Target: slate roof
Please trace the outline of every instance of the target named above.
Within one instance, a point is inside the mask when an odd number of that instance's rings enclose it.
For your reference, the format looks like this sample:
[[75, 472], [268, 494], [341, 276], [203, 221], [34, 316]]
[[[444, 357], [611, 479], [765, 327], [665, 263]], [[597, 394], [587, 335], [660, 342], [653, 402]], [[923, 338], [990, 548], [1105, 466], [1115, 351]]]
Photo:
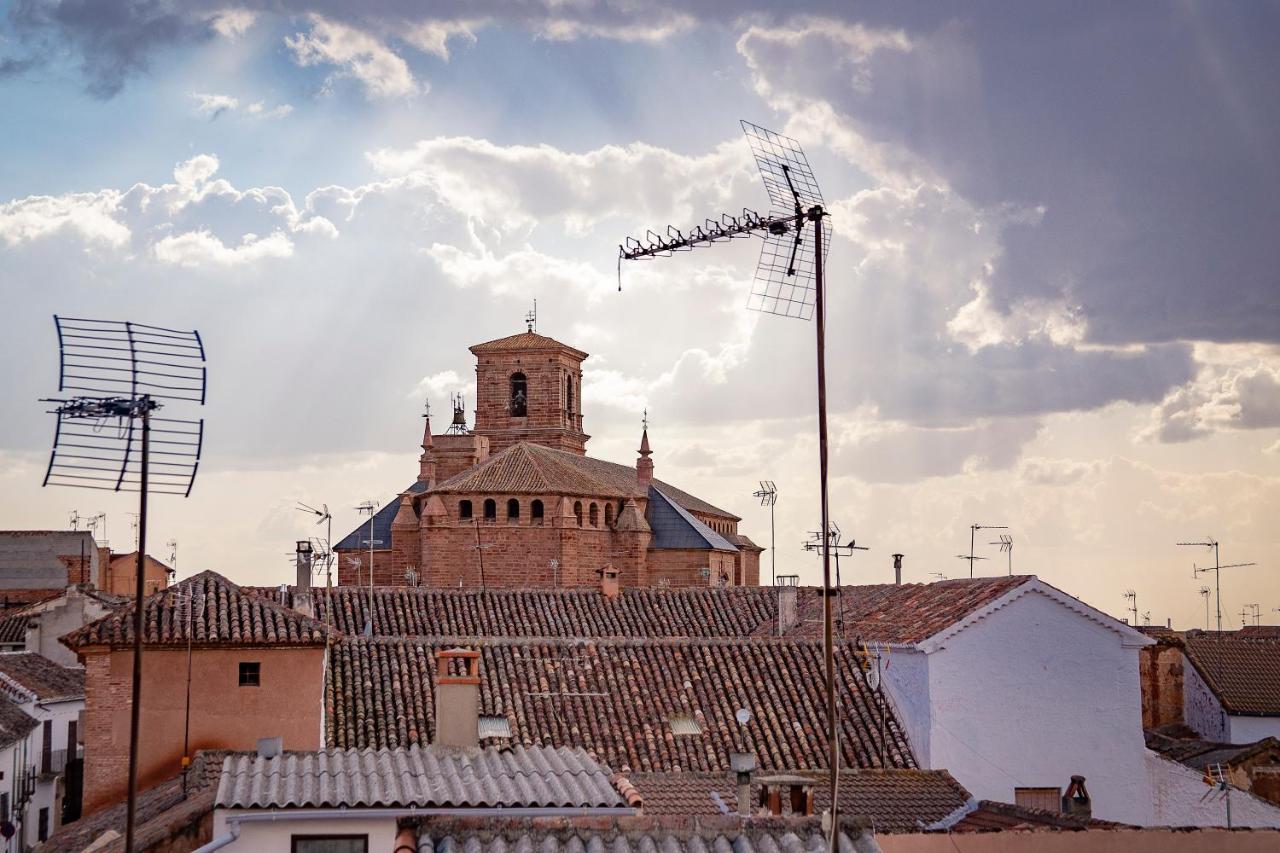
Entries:
[[[619, 772], [728, 771], [728, 754], [738, 750], [740, 729], [733, 716], [739, 707], [753, 712], [743, 737], [764, 769], [820, 767], [826, 763], [821, 643], [780, 639], [622, 640], [566, 641], [496, 639], [467, 643], [481, 651], [480, 714], [508, 717], [514, 743], [530, 746], [580, 746]], [[334, 645], [326, 685], [326, 745], [337, 748], [398, 747], [430, 743], [434, 733], [434, 652], [457, 645], [457, 640], [348, 639]], [[880, 743], [881, 709], [849, 653], [843, 648], [837, 655], [837, 680], [843, 760], [849, 767], [915, 768], [915, 759], [891, 708], [885, 705], [883, 750]], [[676, 714], [696, 718], [704, 734], [698, 737], [675, 737], [667, 721]]]
[[[149, 596], [144, 602], [145, 643], [152, 645], [185, 645], [188, 637], [188, 621], [181, 596], [190, 593], [194, 599], [194, 618], [190, 620], [195, 645], [312, 645], [325, 643], [325, 624], [237, 585], [215, 572], [205, 571]], [[132, 644], [135, 607], [130, 604], [61, 638], [63, 643], [73, 650], [93, 645], [124, 646]]]
[[1241, 636], [1225, 633], [1188, 632], [1182, 641], [1185, 655], [1218, 698], [1225, 710], [1230, 714], [1258, 716], [1280, 716], [1280, 639]]
[[[839, 795], [841, 815], [865, 821], [878, 832], [907, 832], [940, 821], [964, 806], [971, 795], [944, 770], [858, 770], [841, 772]], [[721, 814], [720, 803], [736, 813], [737, 787], [733, 774], [684, 773], [633, 774], [628, 778], [642, 794], [646, 815], [682, 817]], [[791, 772], [814, 780], [815, 814], [828, 809], [830, 800], [826, 774], [811, 771]], [[753, 810], [759, 801], [761, 772], [753, 776], [751, 799]]]
[[648, 509], [646, 515], [652, 531], [651, 549], [695, 549], [737, 551], [738, 549], [720, 534], [699, 520], [657, 488], [650, 488]]
[[577, 354], [585, 359], [588, 354], [575, 348], [562, 343], [552, 338], [532, 332], [524, 332], [470, 346], [469, 351], [475, 354], [556, 349], [565, 349]]
[[[733, 638], [746, 636], [774, 620], [777, 597], [775, 590], [763, 587], [695, 588], [625, 588], [612, 600], [595, 589], [495, 589], [491, 590], [391, 587], [374, 590], [373, 636], [378, 637], [538, 637], [561, 638], [620, 637], [710, 637]], [[331, 592], [333, 624], [340, 631], [351, 636], [360, 634], [368, 617], [369, 590], [352, 587], [336, 587]], [[327, 604], [324, 595], [315, 595], [316, 618], [324, 622]]]
[[39, 725], [38, 721], [27, 714], [14, 702], [0, 694], [0, 747], [6, 747], [22, 738]]
[[38, 701], [47, 702], [83, 698], [85, 694], [84, 670], [62, 666], [40, 654], [32, 653], [2, 653], [0, 657], [0, 676], [15, 684], [35, 697]]
[[[621, 818], [610, 820], [559, 819], [515, 820], [442, 819], [433, 817], [420, 823], [418, 853], [591, 853], [768, 853], [826, 853], [827, 844], [818, 819], [752, 821], [748, 826], [736, 818], [708, 818], [676, 827], [649, 817]], [[854, 839], [863, 834], [855, 823], [842, 824], [837, 844], [838, 853], [855, 853]]]
[[[375, 550], [385, 550], [391, 548], [391, 527], [400, 505], [399, 495], [388, 501], [373, 515], [373, 540], [382, 542], [381, 546], [375, 545]], [[369, 524], [366, 520], [336, 544], [335, 550], [368, 550]], [[405, 490], [418, 495], [426, 490], [426, 484], [420, 481], [416, 481]]]
[[332, 749], [314, 752], [288, 752], [268, 759], [254, 754], [231, 754], [224, 760], [217, 796], [217, 806], [231, 808], [319, 808], [326, 807], [447, 808], [626, 808], [626, 804], [611, 781], [612, 772], [594, 761], [581, 749], [560, 748], [462, 749], [414, 746], [408, 749]]

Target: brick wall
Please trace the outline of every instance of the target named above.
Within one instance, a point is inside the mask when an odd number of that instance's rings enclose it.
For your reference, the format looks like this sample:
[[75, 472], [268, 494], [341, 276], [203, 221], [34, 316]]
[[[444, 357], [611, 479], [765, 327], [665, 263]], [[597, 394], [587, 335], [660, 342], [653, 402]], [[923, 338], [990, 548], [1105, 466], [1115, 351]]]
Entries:
[[[693, 586], [711, 586], [716, 584], [722, 572], [728, 577], [730, 586], [734, 583], [736, 553], [701, 549], [665, 549], [649, 551], [647, 569], [648, 585]], [[709, 570], [706, 576], [701, 573], [704, 568]]]
[[[475, 431], [489, 438], [491, 453], [497, 453], [521, 439], [584, 455], [587, 436], [582, 433], [581, 386], [581, 360], [568, 348], [559, 351], [497, 353], [481, 355], [477, 361], [477, 396], [475, 418]], [[510, 410], [512, 374], [524, 373], [527, 391], [526, 416], [514, 416]]]
[[1178, 647], [1164, 643], [1142, 648], [1139, 659], [1139, 668], [1142, 699], [1142, 723], [1144, 728], [1156, 728], [1163, 725], [1184, 723], [1184, 683], [1183, 678], [1185, 662], [1182, 652]]

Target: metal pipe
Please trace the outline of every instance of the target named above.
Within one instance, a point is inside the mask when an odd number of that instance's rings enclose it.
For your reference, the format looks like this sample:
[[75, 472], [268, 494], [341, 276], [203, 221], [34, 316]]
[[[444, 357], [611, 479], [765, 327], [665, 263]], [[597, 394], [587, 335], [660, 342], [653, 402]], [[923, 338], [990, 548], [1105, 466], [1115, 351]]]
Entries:
[[140, 491], [138, 546], [136, 565], [135, 592], [134, 657], [133, 661], [127, 803], [125, 851], [133, 851], [137, 808], [138, 757], [140, 733], [140, 723], [144, 614], [146, 533], [148, 489], [150, 418], [151, 401], [149, 395], [142, 395], [141, 430]]

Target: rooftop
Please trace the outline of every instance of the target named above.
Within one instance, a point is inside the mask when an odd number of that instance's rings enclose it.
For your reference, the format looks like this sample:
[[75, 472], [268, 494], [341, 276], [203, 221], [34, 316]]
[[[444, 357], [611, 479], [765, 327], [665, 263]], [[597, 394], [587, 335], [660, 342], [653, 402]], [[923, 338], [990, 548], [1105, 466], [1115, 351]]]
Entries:
[[8, 746], [24, 737], [39, 725], [38, 721], [27, 714], [14, 702], [4, 696], [0, 695], [0, 747]]
[[[0, 677], [10, 693], [25, 699], [22, 693], [29, 694], [35, 701], [50, 702], [73, 699], [83, 699], [85, 695], [84, 670], [63, 666], [37, 653], [0, 653]], [[20, 690], [13, 690], [14, 685]]]
[[331, 749], [314, 752], [287, 752], [271, 758], [241, 754], [230, 754], [224, 761], [217, 795], [216, 806], [230, 808], [319, 808], [326, 807], [447, 808], [626, 808], [626, 804], [612, 780], [613, 774], [580, 749], [560, 748], [463, 749], [415, 746], [407, 749]]
[[491, 353], [526, 351], [567, 350], [585, 360], [588, 354], [554, 339], [531, 331], [528, 331], [474, 345], [469, 348], [470, 352], [476, 355]]
[[1213, 764], [1232, 766], [1260, 755], [1271, 755], [1280, 764], [1280, 740], [1271, 736], [1246, 745], [1209, 741], [1198, 738], [1192, 730], [1184, 726], [1166, 726], [1156, 730], [1146, 730], [1145, 735], [1146, 744], [1148, 748], [1194, 769], [1202, 771]]
[[1217, 697], [1225, 710], [1232, 714], [1262, 716], [1280, 716], [1280, 638], [1245, 636], [1236, 633], [1191, 631], [1184, 635], [1182, 643], [1186, 656]]

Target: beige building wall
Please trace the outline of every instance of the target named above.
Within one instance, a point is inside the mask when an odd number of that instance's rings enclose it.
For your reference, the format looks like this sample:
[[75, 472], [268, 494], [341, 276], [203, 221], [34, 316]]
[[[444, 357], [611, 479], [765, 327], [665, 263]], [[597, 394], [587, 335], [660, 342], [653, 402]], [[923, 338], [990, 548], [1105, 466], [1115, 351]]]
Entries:
[[1224, 853], [1272, 853], [1280, 849], [1280, 830], [1172, 829], [1147, 829], [1138, 830], [1034, 831], [1014, 831], [963, 833], [936, 833], [905, 835], [877, 835], [876, 839], [884, 853], [1204, 853], [1209, 850]]

